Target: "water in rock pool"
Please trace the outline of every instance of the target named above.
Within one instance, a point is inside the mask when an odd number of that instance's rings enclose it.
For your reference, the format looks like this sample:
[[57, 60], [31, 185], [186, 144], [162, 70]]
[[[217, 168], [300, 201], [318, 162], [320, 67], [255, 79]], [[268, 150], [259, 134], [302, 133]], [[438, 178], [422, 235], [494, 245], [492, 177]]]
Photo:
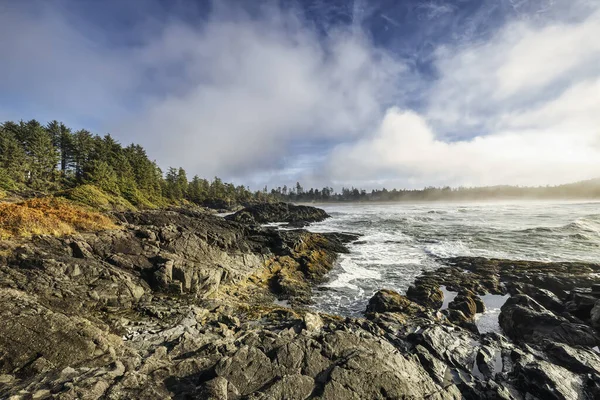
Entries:
[[372, 293], [381, 288], [388, 288], [403, 293], [422, 271], [440, 268], [437, 257], [477, 256], [525, 260], [600, 262], [600, 202], [505, 202], [501, 203], [464, 203], [326, 204], [317, 206], [325, 209], [333, 218], [307, 227], [314, 232], [343, 231], [360, 233], [364, 235], [359, 241], [349, 246], [351, 252], [340, 257], [337, 265], [330, 273], [327, 281], [314, 290], [315, 308], [321, 311], [350, 316], [361, 316]]

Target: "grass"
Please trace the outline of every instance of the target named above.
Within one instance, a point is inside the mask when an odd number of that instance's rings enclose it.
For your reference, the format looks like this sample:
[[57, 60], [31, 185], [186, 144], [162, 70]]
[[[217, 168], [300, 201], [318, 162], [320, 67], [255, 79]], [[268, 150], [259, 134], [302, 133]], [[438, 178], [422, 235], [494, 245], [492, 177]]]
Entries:
[[102, 214], [74, 204], [65, 199], [49, 197], [45, 198], [33, 199], [17, 203], [0, 203], [0, 240], [18, 237], [30, 237], [34, 235], [50, 235], [59, 236], [71, 234], [80, 231], [97, 231], [117, 228], [111, 219]]
[[94, 185], [86, 184], [57, 193], [57, 196], [63, 197], [72, 201], [98, 210], [107, 211], [119, 211], [134, 210], [137, 208], [123, 197], [109, 194], [103, 191]]

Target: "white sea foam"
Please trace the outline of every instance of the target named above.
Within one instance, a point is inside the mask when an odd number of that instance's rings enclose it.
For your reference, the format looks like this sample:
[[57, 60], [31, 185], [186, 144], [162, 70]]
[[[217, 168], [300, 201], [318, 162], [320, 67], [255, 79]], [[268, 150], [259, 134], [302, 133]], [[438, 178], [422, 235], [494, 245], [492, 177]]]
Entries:
[[[459, 256], [476, 256], [524, 260], [597, 262], [598, 249], [600, 245], [600, 226], [599, 203], [506, 202], [502, 203], [467, 203], [376, 204], [321, 205], [333, 218], [310, 225], [308, 229], [317, 232], [345, 231], [363, 234], [358, 243], [349, 245], [350, 254], [344, 255], [330, 274], [330, 281], [316, 291], [317, 307], [329, 312], [350, 315], [359, 315], [374, 292], [384, 287], [404, 292], [421, 272], [442, 267], [439, 258]], [[498, 307], [488, 307], [488, 311], [477, 319], [485, 331], [488, 319], [492, 330], [497, 330]]]
[[381, 273], [376, 270], [366, 268], [358, 265], [347, 255], [342, 255], [339, 262], [339, 267], [342, 272], [338, 274], [335, 278], [324, 286], [331, 288], [347, 288], [358, 291], [363, 291], [355, 282], [355, 281], [363, 279], [372, 279], [376, 280], [381, 278]]

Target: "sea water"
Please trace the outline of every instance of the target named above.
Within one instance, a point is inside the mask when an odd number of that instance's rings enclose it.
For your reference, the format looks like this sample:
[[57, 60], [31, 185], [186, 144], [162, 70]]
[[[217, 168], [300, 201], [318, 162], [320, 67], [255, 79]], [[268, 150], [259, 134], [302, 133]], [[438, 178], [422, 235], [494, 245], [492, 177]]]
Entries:
[[337, 264], [329, 274], [326, 281], [314, 291], [315, 308], [321, 311], [348, 316], [361, 316], [369, 299], [377, 289], [386, 288], [403, 293], [423, 270], [441, 268], [440, 257], [466, 256], [479, 256], [520, 260], [600, 262], [600, 202], [511, 202], [477, 203], [428, 203], [413, 204], [405, 203], [383, 204], [317, 204], [333, 217], [311, 225], [307, 229], [317, 232], [342, 231], [364, 234], [358, 242], [349, 245], [350, 254], [341, 255]]

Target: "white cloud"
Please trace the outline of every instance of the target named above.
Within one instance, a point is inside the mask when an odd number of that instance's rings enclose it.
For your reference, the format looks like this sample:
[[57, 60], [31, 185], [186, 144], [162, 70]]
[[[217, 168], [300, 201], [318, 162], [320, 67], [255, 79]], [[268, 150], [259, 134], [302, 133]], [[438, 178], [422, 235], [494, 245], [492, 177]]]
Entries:
[[[490, 37], [457, 31], [447, 32], [455, 43], [436, 49], [434, 66], [439, 76], [435, 81], [427, 80], [383, 49], [376, 47], [360, 27], [360, 16], [348, 27], [331, 28], [325, 37], [294, 13], [272, 8], [254, 16], [220, 7], [199, 27], [171, 17], [135, 28], [137, 42], [116, 44], [102, 28], [89, 27], [64, 7], [51, 7], [40, 1], [33, 12], [18, 4], [0, 6], [0, 52], [6, 56], [0, 63], [0, 92], [14, 94], [16, 101], [1, 105], [3, 118], [51, 118], [77, 120], [80, 129], [89, 120], [106, 122], [98, 132], [110, 131], [124, 142], [140, 142], [162, 166], [184, 166], [190, 175], [238, 177], [240, 182], [287, 184], [300, 178], [318, 185], [335, 183], [408, 186], [512, 183], [525, 184], [558, 183], [599, 176], [600, 125], [598, 108], [600, 104], [600, 5], [581, 0], [571, 8], [572, 2], [556, 2], [555, 21], [543, 17], [511, 21]], [[434, 19], [456, 10], [441, 2], [426, 2], [417, 10]], [[497, 4], [493, 1], [481, 14], [470, 17], [474, 30], [492, 16]], [[311, 151], [313, 143], [324, 143], [316, 156]], [[34, 115], [14, 115], [18, 110], [35, 111]], [[419, 104], [412, 111], [406, 104]]]
[[319, 38], [308, 28], [290, 15], [276, 14], [273, 19], [256, 21], [243, 16], [231, 21], [217, 17], [200, 30], [183, 32], [177, 27], [167, 29], [161, 39], [144, 50], [142, 58], [152, 65], [161, 65], [160, 59], [167, 55], [168, 59], [181, 61], [187, 87], [177, 94], [151, 99], [141, 113], [117, 126], [126, 131], [141, 134], [138, 138], [154, 154], [159, 154], [163, 163], [180, 164], [192, 171], [199, 171], [208, 176], [216, 173], [245, 174], [276, 167], [281, 158], [287, 154], [290, 141], [356, 136], [377, 121], [381, 114], [381, 103], [389, 99], [394, 90], [390, 82], [404, 67], [392, 61], [388, 55], [373, 48], [363, 36], [347, 31], [330, 32], [328, 39]]
[[600, 134], [599, 130], [574, 135], [559, 126], [553, 129], [535, 130], [507, 130], [487, 136], [479, 136], [472, 139], [453, 142], [446, 142], [438, 139], [423, 117], [414, 112], [393, 108], [388, 111], [374, 136], [350, 145], [343, 145], [336, 148], [331, 157], [331, 173], [342, 182], [372, 181], [382, 176], [393, 176], [395, 180], [414, 182], [417, 187], [423, 186], [423, 182], [440, 185], [491, 185], [506, 184], [531, 185], [551, 183], [560, 183], [600, 176], [600, 149], [594, 141]]
[[428, 106], [420, 112], [390, 108], [380, 125], [358, 142], [338, 146], [333, 152], [329, 167], [334, 180], [345, 183], [361, 180], [370, 186], [383, 176], [419, 187], [431, 184], [444, 185], [555, 184], [600, 177], [600, 44], [595, 38], [600, 36], [600, 6], [597, 11], [576, 22], [566, 23], [558, 21], [540, 26], [523, 22], [508, 24], [488, 41], [459, 48], [443, 48], [438, 51], [436, 64], [441, 77], [427, 91]]

